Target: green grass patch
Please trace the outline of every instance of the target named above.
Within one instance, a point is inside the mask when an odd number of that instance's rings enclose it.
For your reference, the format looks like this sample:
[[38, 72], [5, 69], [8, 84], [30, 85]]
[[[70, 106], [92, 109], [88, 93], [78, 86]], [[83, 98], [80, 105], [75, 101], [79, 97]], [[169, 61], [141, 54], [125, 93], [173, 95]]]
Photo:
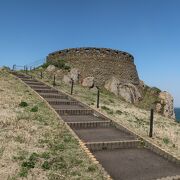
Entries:
[[165, 137], [164, 139], [163, 137], [163, 143], [167, 145], [167, 143], [168, 145], [170, 141], [169, 138]]
[[34, 106], [33, 109], [32, 107], [30, 111], [33, 112], [38, 112], [38, 106]]
[[112, 115], [114, 113], [113, 110], [112, 110], [106, 106], [101, 106], [101, 109], [105, 110], [107, 113]]
[[118, 110], [116, 110], [116, 114], [121, 115], [122, 113], [122, 111]]
[[21, 107], [27, 107], [28, 105], [28, 103], [24, 101], [20, 101], [22, 102], [18, 105]]

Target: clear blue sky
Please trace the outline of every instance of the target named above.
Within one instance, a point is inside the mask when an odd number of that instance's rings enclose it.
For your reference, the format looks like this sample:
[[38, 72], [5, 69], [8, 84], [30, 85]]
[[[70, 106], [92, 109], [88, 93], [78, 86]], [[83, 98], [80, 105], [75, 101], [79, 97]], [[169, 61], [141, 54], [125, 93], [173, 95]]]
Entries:
[[96, 47], [105, 47], [117, 49], [129, 52], [135, 57], [135, 62], [141, 79], [151, 86], [156, 86], [163, 90], [169, 91], [175, 97], [175, 105], [180, 107], [180, 0], [0, 0], [0, 66], [5, 65], [11, 66], [14, 64], [23, 65], [46, 57], [48, 53], [56, 50], [73, 47], [91, 46]]

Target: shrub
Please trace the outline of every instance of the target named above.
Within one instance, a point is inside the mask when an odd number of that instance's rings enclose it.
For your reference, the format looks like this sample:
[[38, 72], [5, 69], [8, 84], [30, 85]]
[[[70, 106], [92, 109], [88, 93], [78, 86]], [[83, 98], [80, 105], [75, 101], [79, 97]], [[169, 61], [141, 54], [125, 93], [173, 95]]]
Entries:
[[50, 168], [50, 163], [48, 161], [44, 161], [44, 162], [41, 167], [45, 170], [51, 169]]
[[50, 65], [52, 64], [49, 62], [47, 62], [45, 63], [40, 67], [45, 68], [46, 68]]
[[169, 139], [166, 137], [164, 138], [163, 139], [164, 144], [169, 144]]
[[90, 171], [91, 172], [96, 170], [96, 167], [93, 165], [92, 165], [88, 167], [88, 171]]
[[38, 110], [38, 106], [34, 106], [33, 109], [32, 107], [30, 111], [33, 112], [37, 112]]
[[64, 59], [58, 59], [56, 60], [44, 63], [41, 67], [46, 68], [50, 65], [53, 65], [58, 68], [61, 69], [69, 70], [70, 68], [71, 67], [67, 64], [66, 64]]
[[116, 114], [121, 115], [122, 113], [122, 111], [118, 110], [117, 109]]
[[28, 169], [24, 167], [22, 167], [19, 173], [19, 176], [22, 177], [27, 177], [28, 173]]
[[106, 111], [107, 111], [111, 110], [109, 108], [105, 106], [101, 106], [101, 110], [102, 109]]
[[28, 103], [23, 101], [18, 105], [21, 107], [27, 107], [28, 105]]
[[23, 162], [21, 166], [24, 167], [26, 167], [28, 169], [34, 168], [35, 166], [35, 162], [33, 161], [27, 161]]
[[105, 106], [101, 106], [101, 109], [105, 110], [108, 114], [113, 114], [113, 110], [112, 110], [109, 108]]
[[41, 158], [48, 159], [50, 158], [50, 154], [47, 152], [43, 152], [40, 156]]

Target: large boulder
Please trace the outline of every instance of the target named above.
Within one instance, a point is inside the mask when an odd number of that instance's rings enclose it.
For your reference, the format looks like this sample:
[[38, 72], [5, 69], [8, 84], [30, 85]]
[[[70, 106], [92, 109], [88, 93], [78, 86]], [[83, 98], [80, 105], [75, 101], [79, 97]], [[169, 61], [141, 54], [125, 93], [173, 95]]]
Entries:
[[105, 82], [105, 87], [104, 85], [105, 89], [106, 89], [111, 92], [115, 94], [115, 95], [119, 95], [118, 88], [118, 87], [120, 83], [120, 82], [117, 78], [113, 77], [112, 78]]
[[161, 102], [156, 105], [156, 109], [160, 109], [158, 110], [162, 112], [161, 113], [166, 117], [173, 118], [175, 118], [174, 105], [174, 100], [171, 94], [165, 91], [164, 92], [160, 92], [159, 97], [160, 101]]
[[126, 83], [128, 84], [120, 84], [118, 89], [119, 95], [125, 99], [125, 101], [129, 102], [130, 103], [135, 103], [140, 102], [138, 101], [142, 99], [140, 98], [142, 98], [140, 93], [137, 87], [134, 85], [130, 83]]
[[121, 83], [117, 78], [113, 77], [105, 83], [105, 88], [109, 91], [113, 93], [118, 96], [120, 96], [127, 102], [131, 103], [135, 103], [137, 102], [142, 98], [140, 93], [137, 87], [134, 85], [130, 83]]
[[46, 71], [50, 73], [55, 72], [56, 68], [54, 65], [49, 65], [46, 70]]
[[70, 79], [71, 77], [74, 81], [74, 83], [80, 82], [79, 81], [80, 72], [79, 69], [75, 68], [72, 68], [70, 72], [69, 73]]
[[65, 72], [61, 69], [58, 69], [55, 73], [55, 75], [58, 77], [56, 78], [63, 79], [64, 73]]
[[92, 88], [94, 85], [94, 77], [85, 77], [87, 78], [83, 79], [82, 84], [82, 86]]
[[72, 80], [70, 76], [68, 75], [64, 75], [62, 80], [65, 84], [70, 85], [72, 82]]

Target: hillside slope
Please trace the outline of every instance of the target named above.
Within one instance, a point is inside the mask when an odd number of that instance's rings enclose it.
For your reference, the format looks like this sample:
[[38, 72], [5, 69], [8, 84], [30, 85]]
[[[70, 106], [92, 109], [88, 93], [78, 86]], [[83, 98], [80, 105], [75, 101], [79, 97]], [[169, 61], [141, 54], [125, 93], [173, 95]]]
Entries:
[[72, 135], [63, 123], [52, 110], [49, 109], [45, 102], [30, 89], [23, 84], [18, 79], [11, 75], [6, 71], [1, 70], [0, 73], [0, 179], [4, 180], [17, 179], [21, 179], [25, 177], [28, 179], [34, 179], [38, 180], [47, 179], [53, 180], [58, 179], [105, 179], [102, 170], [92, 163], [91, 161], [80, 147], [76, 139]]
[[[133, 131], [146, 138], [164, 149], [170, 153], [180, 158], [180, 123], [176, 123], [174, 119], [166, 118], [158, 114], [155, 114], [154, 123], [154, 132], [152, 140], [148, 137], [149, 131], [149, 123], [150, 111], [143, 109], [137, 107], [132, 104], [126, 102], [119, 97], [116, 96], [105, 89], [101, 89], [100, 98], [100, 107], [99, 111], [114, 119], [117, 122], [127, 127]], [[96, 108], [97, 89], [95, 88], [90, 89], [82, 86], [79, 84], [75, 84], [74, 89], [73, 96], [78, 99], [94, 108]], [[53, 73], [49, 73], [48, 71], [44, 71], [41, 69], [36, 69], [35, 71], [31, 71], [30, 74], [42, 81], [47, 83], [51, 85], [53, 84]], [[61, 79], [56, 76], [56, 88], [64, 91], [65, 92], [70, 93], [71, 86], [64, 83]], [[43, 79], [40, 78], [40, 72], [43, 71]]]

